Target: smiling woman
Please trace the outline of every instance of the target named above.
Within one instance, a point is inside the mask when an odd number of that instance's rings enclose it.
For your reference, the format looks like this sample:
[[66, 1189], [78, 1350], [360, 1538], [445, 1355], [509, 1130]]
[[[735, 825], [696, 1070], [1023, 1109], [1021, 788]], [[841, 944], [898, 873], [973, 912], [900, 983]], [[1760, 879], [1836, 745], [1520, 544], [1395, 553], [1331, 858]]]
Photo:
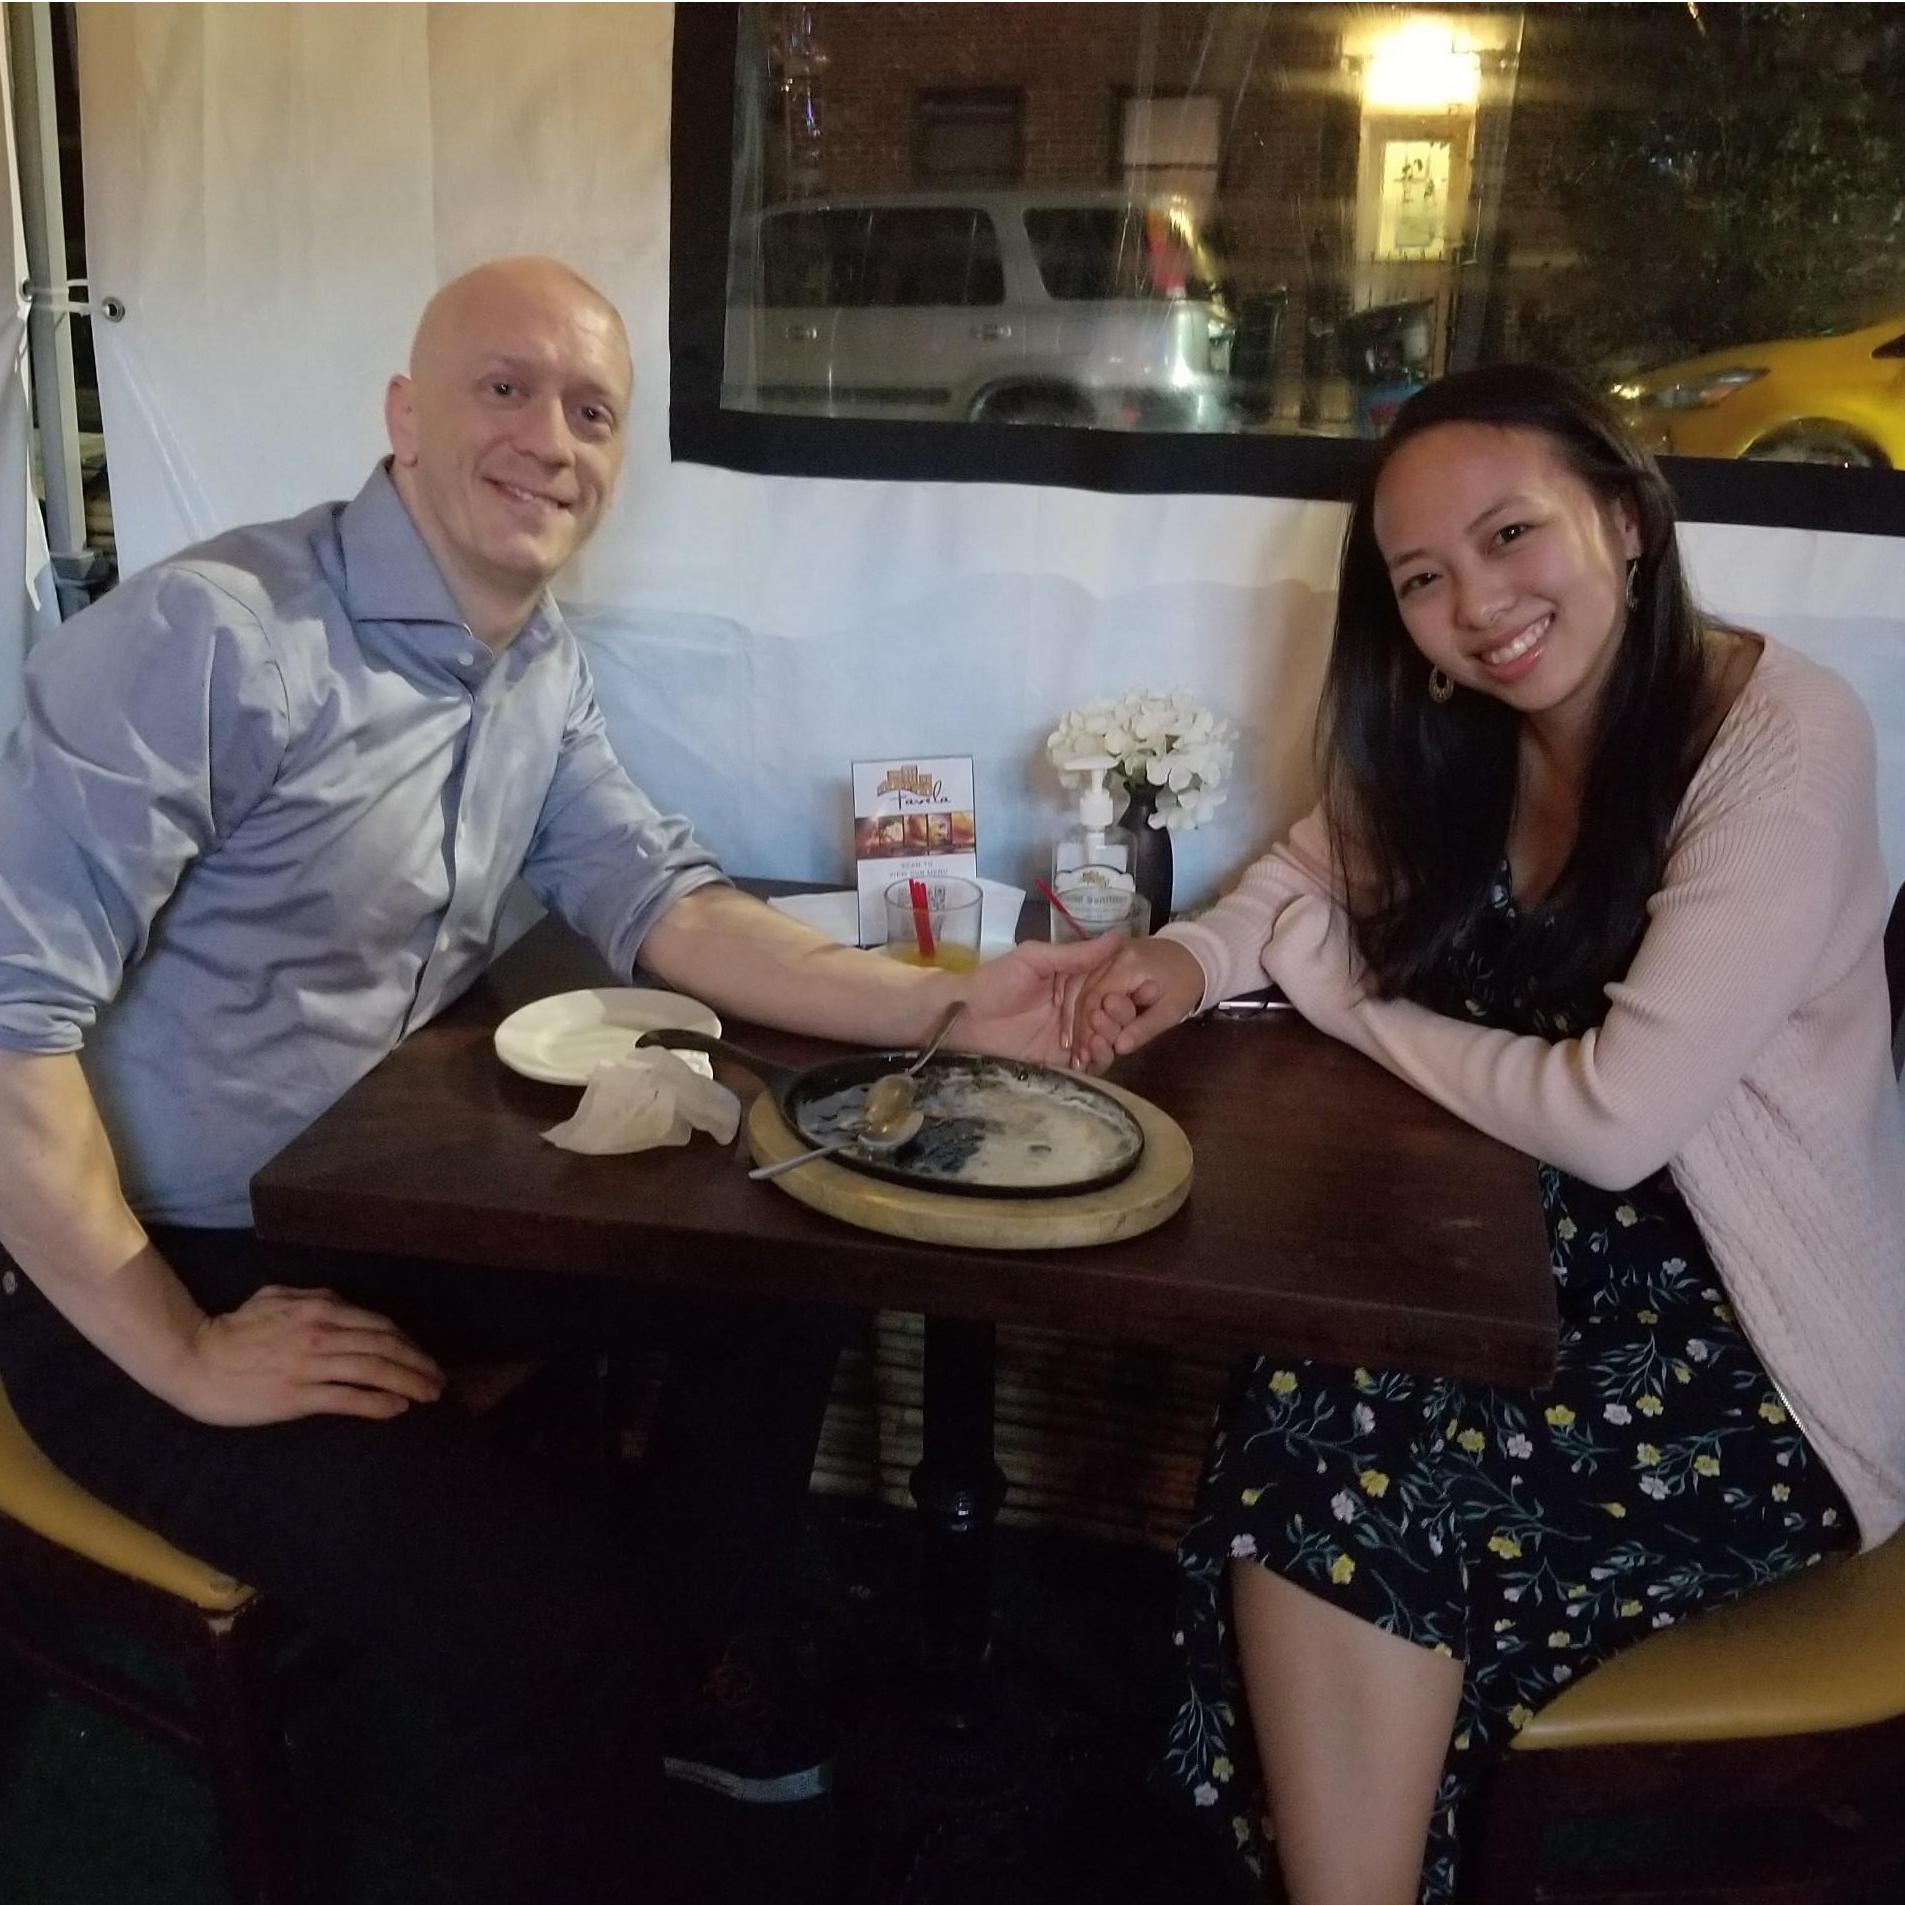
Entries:
[[[1734, 638], [1699, 621], [1686, 592], [1665, 480], [1607, 410], [1554, 373], [1507, 365], [1446, 380], [1419, 395], [1382, 447], [1346, 536], [1337, 632], [1325, 694], [1332, 810], [1370, 874], [1370, 893], [1361, 926], [1366, 955], [1385, 990], [1404, 992], [1442, 960], [1496, 876], [1504, 833], [1519, 893], [1554, 914], [1553, 947], [1564, 974], [1604, 969], [1630, 951], [1661, 864], [1674, 812], [1698, 757], [1689, 740], [1733, 671]], [[1426, 694], [1428, 667], [1442, 669], [1455, 691], [1445, 705]], [[1604, 823], [1577, 842], [1577, 818], [1586, 809]]]
[[1607, 405], [1554, 371], [1507, 364], [1443, 378], [1405, 404], [1351, 513], [1319, 739], [1325, 802], [1207, 914], [1124, 949], [1079, 1008], [1093, 1056], [1133, 1051], [1190, 1011], [1269, 978], [1305, 1016], [1476, 1126], [1537, 1158], [1562, 1337], [1552, 1385], [1538, 1393], [1265, 1356], [1244, 1371], [1212, 1448], [1176, 1624], [1187, 1680], [1166, 1761], [1192, 1801], [1256, 1857], [1266, 1798], [1289, 1898], [1400, 1904], [1459, 1896], [1471, 1798], [1492, 1759], [1562, 1686], [1659, 1627], [1793, 1573], [1856, 1538], [1872, 1546], [1905, 1519], [1905, 1315], [1893, 1286], [1905, 1213], [1905, 1120], [1892, 1071], [1880, 929], [1885, 899], [1870, 726], [1843, 682], [1776, 643], [1700, 617], [1686, 595], [1665, 483]]

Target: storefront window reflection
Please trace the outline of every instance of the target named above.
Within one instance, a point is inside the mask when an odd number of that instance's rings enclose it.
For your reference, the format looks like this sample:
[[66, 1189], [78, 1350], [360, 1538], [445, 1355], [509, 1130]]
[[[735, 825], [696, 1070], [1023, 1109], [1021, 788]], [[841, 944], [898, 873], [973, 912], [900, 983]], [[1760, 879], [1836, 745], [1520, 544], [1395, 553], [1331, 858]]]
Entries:
[[1616, 391], [1656, 447], [1681, 452], [1890, 466], [1905, 460], [1905, 238], [1896, 184], [1905, 171], [1905, 10], [1876, 5], [1409, 7], [1193, 3], [1177, 5], [763, 5], [742, 7], [723, 404], [793, 414], [1130, 430], [1355, 435], [1377, 431], [1411, 390], [1449, 369], [1511, 355], [1556, 362]]

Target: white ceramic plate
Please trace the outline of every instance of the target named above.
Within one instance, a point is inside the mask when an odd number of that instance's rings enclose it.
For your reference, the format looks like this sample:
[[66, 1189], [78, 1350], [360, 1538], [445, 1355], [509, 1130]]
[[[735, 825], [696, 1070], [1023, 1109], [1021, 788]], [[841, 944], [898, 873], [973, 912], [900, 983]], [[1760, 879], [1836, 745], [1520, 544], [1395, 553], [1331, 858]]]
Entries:
[[[698, 1001], [669, 991], [638, 987], [585, 989], [544, 998], [514, 1012], [495, 1028], [494, 1049], [505, 1066], [540, 1082], [585, 1086], [597, 1064], [620, 1058], [633, 1048], [640, 1033], [657, 1028], [684, 1029], [718, 1037], [722, 1028], [716, 1015]], [[704, 1054], [680, 1053], [692, 1067], [712, 1077], [712, 1065]]]

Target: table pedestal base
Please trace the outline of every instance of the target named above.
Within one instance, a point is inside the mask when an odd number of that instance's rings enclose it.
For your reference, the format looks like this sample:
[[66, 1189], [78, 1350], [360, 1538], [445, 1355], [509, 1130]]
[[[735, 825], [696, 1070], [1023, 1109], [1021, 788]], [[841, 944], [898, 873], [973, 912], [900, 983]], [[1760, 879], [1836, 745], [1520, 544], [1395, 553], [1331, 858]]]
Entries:
[[1083, 1790], [1104, 1785], [1109, 1755], [1089, 1724], [1018, 1677], [1001, 1673], [993, 1655], [993, 1532], [1007, 1486], [993, 1451], [996, 1332], [993, 1325], [928, 1316], [925, 1322], [923, 1457], [910, 1479], [921, 1527], [920, 1622], [917, 1662], [879, 1690], [842, 1763], [846, 1813], [869, 1822], [851, 1891], [858, 1905], [977, 1905], [1011, 1893], [1012, 1876], [1048, 1855], [1053, 1828]]

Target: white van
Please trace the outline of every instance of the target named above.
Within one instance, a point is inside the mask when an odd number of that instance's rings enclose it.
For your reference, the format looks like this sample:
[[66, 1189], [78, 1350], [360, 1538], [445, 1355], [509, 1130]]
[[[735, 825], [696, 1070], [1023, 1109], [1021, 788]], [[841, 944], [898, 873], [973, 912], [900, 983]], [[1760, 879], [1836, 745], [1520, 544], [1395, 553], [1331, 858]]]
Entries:
[[1169, 195], [981, 189], [819, 199], [770, 209], [740, 224], [730, 274], [722, 403], [730, 408], [818, 415], [1058, 424], [1123, 429], [1222, 431], [1237, 428], [1244, 397], [1231, 375], [1238, 326], [1234, 306], [1192, 200]]

